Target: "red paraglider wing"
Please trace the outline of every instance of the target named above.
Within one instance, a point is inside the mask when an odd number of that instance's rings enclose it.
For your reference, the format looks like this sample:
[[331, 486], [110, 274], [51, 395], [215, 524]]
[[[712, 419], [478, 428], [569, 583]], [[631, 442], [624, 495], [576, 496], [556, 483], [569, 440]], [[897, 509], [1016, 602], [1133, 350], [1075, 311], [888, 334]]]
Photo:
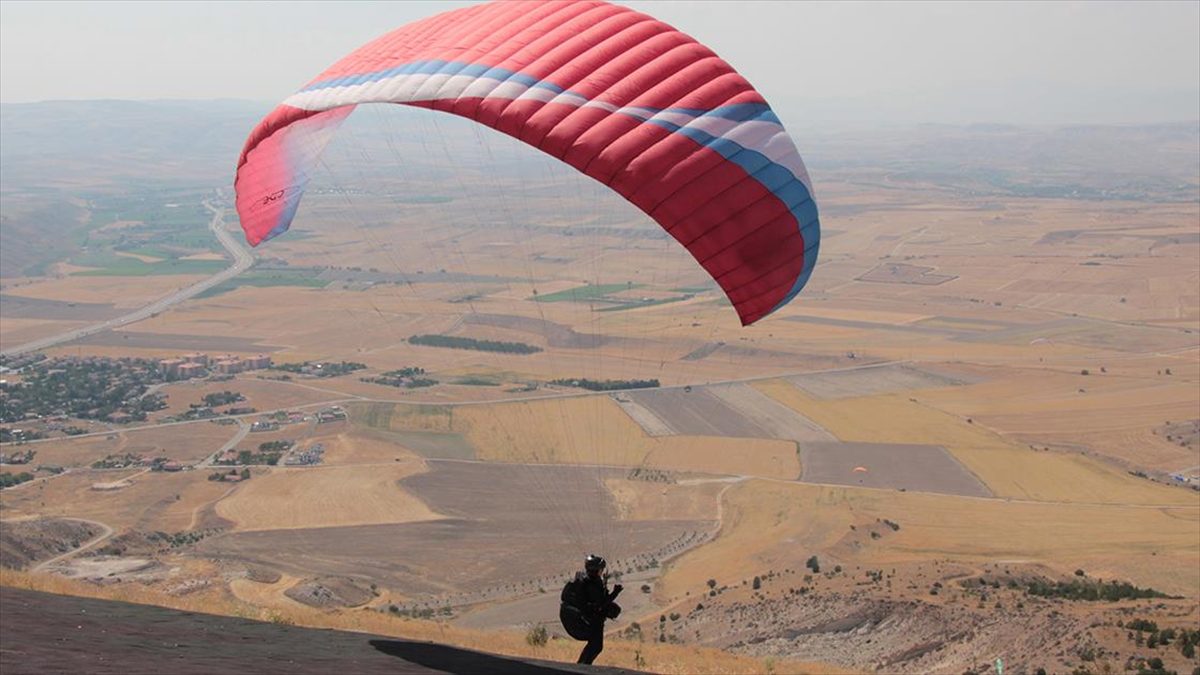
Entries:
[[818, 255], [819, 224], [808, 175], [793, 143], [762, 96], [730, 66], [692, 38], [644, 14], [603, 2], [531, 2], [494, 2], [445, 13], [401, 27], [346, 56], [276, 108], [254, 129], [239, 158], [236, 205], [248, 240], [253, 245], [287, 231], [314, 166], [341, 121], [360, 103], [386, 102], [425, 107], [461, 115], [511, 135], [559, 159], [608, 186], [649, 215], [686, 248], [723, 289], [745, 325], [754, 322], [790, 301], [806, 283]]

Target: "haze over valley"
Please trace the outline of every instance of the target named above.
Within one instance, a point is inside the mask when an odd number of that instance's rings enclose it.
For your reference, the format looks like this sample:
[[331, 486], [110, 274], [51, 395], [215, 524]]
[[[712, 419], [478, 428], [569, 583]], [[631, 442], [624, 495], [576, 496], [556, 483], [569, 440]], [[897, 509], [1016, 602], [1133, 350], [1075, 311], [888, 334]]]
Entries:
[[653, 672], [988, 672], [997, 657], [1013, 672], [1108, 672], [1117, 669], [1193, 672], [1200, 635], [1200, 131], [1196, 121], [1135, 125], [815, 125], [791, 129], [812, 175], [822, 218], [820, 263], [801, 296], [759, 323], [744, 328], [716, 284], [659, 225], [602, 185], [499, 133], [447, 114], [363, 105], [329, 148], [290, 230], [244, 255], [230, 181], [244, 136], [270, 104], [223, 101], [67, 101], [0, 105], [0, 366], [1, 582], [315, 626], [367, 630], [568, 661], [579, 646], [560, 637], [557, 594], [583, 554], [602, 547], [626, 589], [602, 662]]

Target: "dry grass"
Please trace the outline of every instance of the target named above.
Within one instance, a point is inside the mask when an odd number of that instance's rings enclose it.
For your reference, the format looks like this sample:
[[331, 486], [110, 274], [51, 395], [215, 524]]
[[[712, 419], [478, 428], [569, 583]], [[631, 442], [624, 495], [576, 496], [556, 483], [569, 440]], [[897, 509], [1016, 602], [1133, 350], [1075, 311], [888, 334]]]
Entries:
[[217, 503], [216, 510], [220, 516], [236, 523], [236, 529], [243, 531], [312, 528], [415, 522], [440, 518], [419, 499], [403, 490], [397, 483], [401, 479], [426, 470], [423, 461], [411, 460], [380, 465], [327, 466], [295, 468], [274, 468], [242, 485], [231, 495]]
[[260, 380], [250, 376], [242, 376], [232, 381], [214, 382], [200, 380], [171, 383], [158, 390], [168, 397], [168, 408], [156, 415], [177, 414], [188, 410], [189, 405], [201, 403], [205, 395], [225, 391], [234, 391], [242, 394], [247, 400], [229, 405], [240, 407], [252, 407], [260, 411], [281, 409], [343, 398], [342, 393], [318, 390], [322, 383], [318, 381], [299, 383]]
[[213, 453], [234, 435], [237, 427], [199, 422], [187, 425], [126, 431], [122, 430], [114, 431], [110, 435], [73, 439], [69, 437], [29, 446], [37, 451], [36, 463], [69, 467], [90, 467], [92, 463], [113, 454], [133, 453], [155, 457], [164, 456], [184, 463], [199, 461]]
[[[52, 575], [39, 575], [0, 569], [0, 585], [37, 591], [159, 606], [183, 611], [238, 617], [290, 625], [350, 631], [413, 640], [421, 640], [504, 655], [573, 663], [579, 651], [579, 642], [554, 639], [543, 648], [527, 645], [523, 633], [469, 630], [435, 622], [393, 617], [384, 613], [359, 610], [316, 610], [295, 603], [272, 608], [261, 608], [243, 602], [223, 591], [213, 590], [174, 597], [151, 587], [136, 585], [100, 586]], [[603, 663], [659, 673], [683, 675], [720, 672], [732, 675], [768, 672], [765, 660], [736, 655], [710, 648], [631, 641], [609, 638], [602, 659]], [[825, 674], [850, 672], [830, 665], [775, 659], [772, 664], [774, 672]]]
[[86, 325], [88, 322], [76, 321], [67, 321], [5, 317], [0, 324], [0, 346], [6, 349], [35, 340], [56, 335], [68, 330]]
[[[944, 560], [967, 563], [1023, 562], [1042, 563], [1067, 575], [1081, 567], [1094, 577], [1125, 579], [1171, 593], [1200, 596], [1200, 555], [1195, 538], [1200, 512], [1196, 505], [1154, 508], [1113, 505], [1041, 504], [749, 480], [726, 491], [724, 527], [714, 542], [688, 553], [670, 565], [660, 589], [673, 600], [702, 590], [706, 579], [718, 575], [725, 580], [748, 578], [769, 569], [800, 568], [812, 554], [878, 567], [901, 562]], [[899, 531], [855, 547], [840, 546], [844, 539], [854, 535], [849, 526], [873, 522], [887, 518], [901, 525]]]
[[16, 294], [29, 297], [80, 303], [112, 303], [121, 308], [137, 308], [173, 291], [185, 287], [203, 279], [204, 275], [155, 276], [155, 275], [132, 277], [82, 277], [42, 278], [14, 290]]
[[728, 483], [711, 483], [680, 485], [621, 479], [607, 479], [605, 485], [614, 498], [619, 516], [622, 520], [670, 520], [675, 519], [698, 520], [718, 520], [718, 494]]
[[120, 531], [126, 528], [179, 532], [193, 527], [201, 510], [224, 495], [230, 485], [206, 480], [208, 472], [196, 471], [173, 473], [144, 473], [132, 479], [132, 485], [116, 491], [96, 491], [89, 488], [96, 482], [115, 482], [139, 473], [139, 471], [74, 471], [37, 484], [4, 491], [0, 500], [7, 514], [77, 517], [102, 522]]
[[[1194, 419], [1200, 409], [1200, 388], [1194, 351], [1185, 363], [1173, 364], [1174, 359], [1162, 359], [1109, 362], [1094, 358], [1071, 370], [1031, 369], [1006, 369], [997, 373], [995, 380], [953, 390], [922, 393], [921, 400], [956, 414], [973, 417], [975, 421], [1005, 435], [1035, 443], [1089, 447], [1094, 451], [1139, 465], [1170, 470], [1200, 463], [1195, 451], [1182, 448], [1152, 435], [1150, 430], [1168, 420]], [[1162, 368], [1172, 368], [1173, 376], [1161, 375]], [[1086, 368], [1090, 375], [1080, 374]]]
[[[352, 433], [338, 433], [328, 435], [316, 434], [306, 443], [306, 447], [317, 442], [323, 443], [325, 448], [324, 465], [356, 465], [411, 461], [415, 456], [393, 443]], [[320, 425], [318, 431], [326, 425]], [[344, 428], [344, 424], [337, 424]]]

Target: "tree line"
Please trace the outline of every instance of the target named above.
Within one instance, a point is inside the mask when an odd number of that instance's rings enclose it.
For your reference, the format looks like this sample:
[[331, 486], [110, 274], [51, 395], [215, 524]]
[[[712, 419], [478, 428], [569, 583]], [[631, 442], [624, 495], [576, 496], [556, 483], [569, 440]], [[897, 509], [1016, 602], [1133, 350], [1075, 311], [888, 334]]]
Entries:
[[520, 354], [531, 354], [544, 351], [540, 348], [526, 343], [485, 340], [452, 336], [424, 334], [422, 335], [414, 335], [408, 338], [408, 343], [416, 345], [468, 350]]

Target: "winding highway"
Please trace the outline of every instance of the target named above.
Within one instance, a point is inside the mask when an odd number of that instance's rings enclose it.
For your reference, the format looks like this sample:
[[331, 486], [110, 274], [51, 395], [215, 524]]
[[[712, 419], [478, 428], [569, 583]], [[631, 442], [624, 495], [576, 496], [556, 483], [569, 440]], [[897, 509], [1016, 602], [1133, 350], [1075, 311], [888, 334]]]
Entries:
[[144, 320], [238, 275], [250, 268], [254, 261], [254, 255], [234, 234], [224, 228], [224, 208], [216, 206], [211, 201], [205, 201], [204, 205], [213, 215], [208, 227], [234, 260], [233, 265], [199, 282], [173, 292], [125, 315], [2, 350], [0, 354], [11, 356], [44, 349], [107, 330], [119, 328]]

